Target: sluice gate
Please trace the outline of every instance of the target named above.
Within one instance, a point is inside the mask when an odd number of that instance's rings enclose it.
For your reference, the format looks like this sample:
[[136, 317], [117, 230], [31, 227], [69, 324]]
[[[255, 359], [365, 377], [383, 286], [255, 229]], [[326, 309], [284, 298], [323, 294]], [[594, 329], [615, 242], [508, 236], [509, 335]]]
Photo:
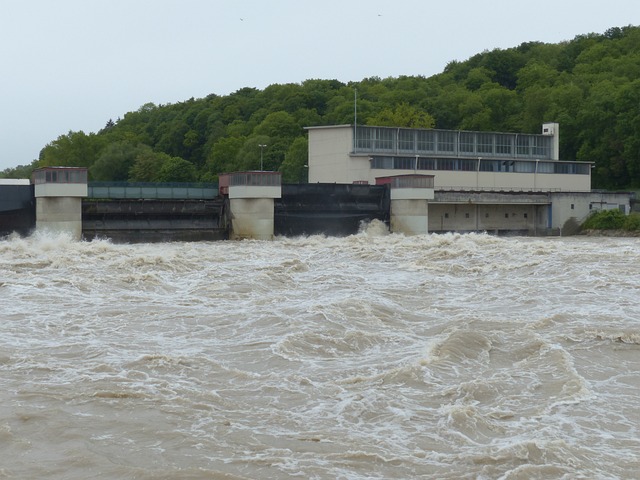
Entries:
[[30, 234], [34, 229], [36, 221], [36, 212], [34, 192], [34, 186], [29, 184], [17, 184], [0, 183], [0, 238], [15, 232], [22, 236]]
[[228, 238], [228, 225], [224, 198], [219, 197], [212, 199], [87, 199], [82, 202], [82, 237], [88, 240], [96, 238], [108, 238], [116, 242], [147, 242], [220, 240]]
[[343, 236], [357, 233], [363, 223], [378, 220], [389, 223], [389, 189], [383, 185], [353, 184], [282, 184], [282, 197], [274, 201], [274, 231], [275, 235], [290, 236], [321, 234], [336, 236]]

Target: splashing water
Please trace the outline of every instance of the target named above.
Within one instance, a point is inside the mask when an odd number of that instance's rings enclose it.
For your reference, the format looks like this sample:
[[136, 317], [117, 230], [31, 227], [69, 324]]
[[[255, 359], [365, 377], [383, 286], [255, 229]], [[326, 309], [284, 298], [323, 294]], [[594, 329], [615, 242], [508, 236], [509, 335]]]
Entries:
[[106, 241], [74, 242], [62, 236], [11, 237], [0, 242], [0, 366], [2, 382], [0, 409], [0, 478], [338, 478], [633, 478], [638, 469], [640, 406], [636, 396], [640, 383], [639, 273], [640, 249], [635, 239], [595, 238], [532, 239], [453, 234], [406, 237], [389, 233], [374, 221], [355, 236], [340, 238], [317, 236], [260, 241], [114, 245]]

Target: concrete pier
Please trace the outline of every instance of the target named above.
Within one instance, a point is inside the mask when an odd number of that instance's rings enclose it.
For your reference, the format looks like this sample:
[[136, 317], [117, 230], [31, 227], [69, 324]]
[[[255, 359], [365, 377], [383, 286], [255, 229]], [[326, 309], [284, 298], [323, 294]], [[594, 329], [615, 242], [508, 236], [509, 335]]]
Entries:
[[419, 175], [405, 175], [390, 177], [390, 231], [396, 233], [402, 233], [406, 235], [419, 235], [428, 233], [428, 201], [434, 199], [434, 175]]
[[231, 226], [230, 239], [247, 239], [270, 240], [274, 238], [274, 198], [281, 198], [281, 174], [277, 172], [253, 171], [255, 172], [240, 172], [229, 174], [225, 177], [221, 176], [220, 181], [221, 189], [226, 188], [228, 192], [230, 210]]
[[82, 235], [82, 199], [88, 195], [87, 174], [87, 168], [63, 167], [44, 167], [34, 171], [32, 178], [36, 203], [36, 231], [48, 231], [56, 233], [69, 233], [73, 239], [80, 240]]

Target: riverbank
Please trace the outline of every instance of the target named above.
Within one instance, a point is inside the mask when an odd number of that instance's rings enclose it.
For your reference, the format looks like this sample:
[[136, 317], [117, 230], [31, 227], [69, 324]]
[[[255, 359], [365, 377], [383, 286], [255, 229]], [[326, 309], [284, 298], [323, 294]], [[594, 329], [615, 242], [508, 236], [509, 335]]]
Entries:
[[608, 229], [606, 230], [592, 229], [580, 231], [579, 235], [591, 236], [596, 237], [596, 236], [607, 237], [640, 237], [640, 231], [636, 230], [631, 231], [627, 230], [619, 229]]

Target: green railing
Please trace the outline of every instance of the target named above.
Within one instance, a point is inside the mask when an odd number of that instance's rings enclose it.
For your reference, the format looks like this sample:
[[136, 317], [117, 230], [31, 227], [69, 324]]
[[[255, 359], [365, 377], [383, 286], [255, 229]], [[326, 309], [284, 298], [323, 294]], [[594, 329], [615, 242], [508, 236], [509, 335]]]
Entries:
[[95, 199], [212, 199], [218, 196], [218, 183], [184, 183], [172, 182], [158, 183], [136, 182], [88, 182], [88, 197]]

